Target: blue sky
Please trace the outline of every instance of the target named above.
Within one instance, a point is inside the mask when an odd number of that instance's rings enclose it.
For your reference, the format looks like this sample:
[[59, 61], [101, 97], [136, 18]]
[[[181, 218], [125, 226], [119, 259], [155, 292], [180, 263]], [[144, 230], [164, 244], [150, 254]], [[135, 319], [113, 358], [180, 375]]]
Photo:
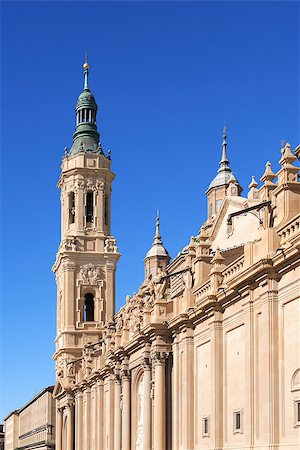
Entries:
[[258, 2], [2, 2], [2, 74], [2, 178], [2, 303], [1, 318], [2, 370], [0, 410], [0, 421], [12, 410], [21, 406], [40, 390], [54, 382], [54, 365], [51, 358], [54, 351], [56, 288], [51, 270], [60, 238], [60, 211], [59, 192], [56, 186], [64, 146], [71, 146], [75, 123], [74, 106], [83, 85], [82, 63], [87, 49], [90, 62], [90, 86], [99, 105], [98, 124], [104, 149], [112, 150], [113, 170], [117, 175], [113, 186], [112, 209], [112, 228], [122, 254], [117, 273], [117, 308], [124, 303], [126, 294], [135, 292], [143, 278], [143, 259], [153, 240], [156, 209], [160, 208], [162, 240], [173, 258], [198, 230], [206, 217], [206, 188], [215, 175], [220, 157], [222, 128], [226, 122], [228, 129], [228, 151], [231, 167], [246, 193], [252, 174], [258, 182], [267, 160], [271, 161], [274, 172], [279, 169], [280, 140], [289, 141], [293, 148], [299, 144], [299, 5], [294, 2]]

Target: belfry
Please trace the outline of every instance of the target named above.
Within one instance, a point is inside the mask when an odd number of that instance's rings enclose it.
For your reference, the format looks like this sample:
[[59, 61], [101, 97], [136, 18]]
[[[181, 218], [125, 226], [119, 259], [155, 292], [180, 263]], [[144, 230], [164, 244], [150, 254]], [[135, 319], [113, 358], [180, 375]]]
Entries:
[[300, 159], [300, 145], [293, 151], [288, 143], [281, 149], [280, 170], [274, 174], [268, 161], [259, 187], [253, 176], [246, 197], [241, 196], [242, 188], [230, 168], [227, 153], [227, 132], [223, 130], [222, 155], [218, 171], [207, 190], [208, 216], [196, 236], [192, 236], [173, 260], [163, 244], [157, 214], [154, 240], [144, 259], [145, 276], [143, 282], [132, 295], [127, 295], [124, 307], [115, 312], [115, 277], [117, 263], [120, 257], [115, 237], [111, 235], [111, 196], [113, 177], [110, 153], [102, 149], [97, 123], [97, 104], [89, 86], [89, 66], [87, 60], [84, 65], [84, 87], [76, 105], [76, 128], [71, 149], [65, 149], [58, 186], [61, 191], [61, 241], [53, 268], [57, 284], [57, 332], [54, 358], [56, 365], [56, 383], [53, 394], [56, 402], [56, 450], [223, 450], [231, 448], [281, 450], [297, 447], [300, 427], [300, 368], [296, 353], [299, 349], [299, 324], [300, 260], [300, 186], [296, 158]]
[[[98, 339], [107, 323], [113, 320], [115, 312], [115, 274], [117, 262], [120, 256], [116, 244], [116, 240], [110, 233], [110, 200], [113, 180], [115, 175], [111, 172], [111, 160], [102, 150], [96, 123], [97, 113], [97, 105], [94, 97], [89, 88], [88, 79], [89, 66], [87, 61], [84, 65], [84, 89], [78, 99], [76, 106], [76, 130], [73, 136], [73, 144], [71, 150], [65, 154], [62, 164], [62, 170], [58, 185], [61, 191], [61, 217], [62, 221], [61, 242], [53, 269], [57, 280], [57, 330], [55, 358], [58, 378], [62, 373], [61, 383], [70, 381], [69, 376], [73, 369], [69, 362], [82, 356], [82, 347]], [[70, 448], [74, 445], [73, 436], [69, 435], [70, 442], [58, 437], [58, 441], [63, 443], [62, 449]], [[65, 397], [67, 410], [70, 415], [66, 420], [71, 421], [71, 406]]]

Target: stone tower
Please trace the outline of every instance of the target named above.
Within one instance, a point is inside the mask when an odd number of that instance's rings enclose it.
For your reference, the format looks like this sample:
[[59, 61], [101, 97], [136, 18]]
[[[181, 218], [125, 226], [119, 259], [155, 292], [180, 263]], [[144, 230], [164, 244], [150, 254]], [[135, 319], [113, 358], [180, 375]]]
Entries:
[[57, 283], [57, 329], [55, 358], [57, 365], [57, 371], [66, 373], [66, 366], [69, 359], [81, 356], [84, 345], [99, 341], [105, 326], [115, 315], [115, 274], [117, 262], [120, 256], [116, 246], [116, 240], [111, 234], [111, 210], [110, 206], [112, 183], [115, 176], [111, 171], [110, 151], [107, 157], [102, 150], [96, 123], [97, 104], [88, 84], [89, 65], [86, 61], [84, 65], [84, 88], [78, 99], [76, 106], [76, 128], [70, 153], [66, 148], [61, 168], [61, 174], [58, 185], [61, 191], [61, 241], [53, 269]]

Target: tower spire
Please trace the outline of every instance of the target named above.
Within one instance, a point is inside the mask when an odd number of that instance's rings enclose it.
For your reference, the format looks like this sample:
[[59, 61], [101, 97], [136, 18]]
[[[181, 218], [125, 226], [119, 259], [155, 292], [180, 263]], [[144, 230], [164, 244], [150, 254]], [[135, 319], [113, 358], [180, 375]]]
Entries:
[[150, 275], [155, 276], [158, 272], [159, 268], [164, 271], [166, 267], [170, 260], [170, 257], [166, 249], [163, 244], [161, 237], [160, 230], [160, 222], [159, 211], [157, 211], [155, 227], [155, 232], [154, 239], [152, 245], [150, 249], [147, 253], [145, 259], [145, 275], [147, 279]]
[[222, 150], [222, 155], [218, 172], [225, 171], [223, 170], [227, 170], [231, 171], [230, 167], [229, 166], [229, 161], [227, 157], [227, 130], [226, 126], [224, 126], [223, 131]]
[[83, 65], [84, 71], [84, 90], [89, 89], [88, 84], [88, 78], [89, 68], [90, 66], [88, 62], [88, 54], [86, 51], [85, 62]]
[[160, 223], [159, 214], [159, 210], [157, 210], [156, 223], [156, 230], [154, 238], [154, 240], [153, 244], [160, 244], [162, 243], [161, 239], [160, 230]]

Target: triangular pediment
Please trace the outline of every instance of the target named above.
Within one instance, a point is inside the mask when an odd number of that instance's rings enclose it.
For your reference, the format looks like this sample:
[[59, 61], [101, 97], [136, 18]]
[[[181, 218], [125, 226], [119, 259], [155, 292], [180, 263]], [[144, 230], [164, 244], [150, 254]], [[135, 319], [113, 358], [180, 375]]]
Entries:
[[250, 241], [258, 240], [260, 234], [259, 230], [260, 226], [259, 220], [257, 215], [257, 211], [249, 212], [239, 215], [234, 218], [232, 227], [228, 227], [228, 216], [233, 213], [243, 210], [248, 207], [248, 203], [247, 199], [239, 196], [233, 197], [228, 196], [224, 199], [214, 223], [210, 230], [209, 240], [212, 245], [212, 249], [215, 250], [218, 246], [222, 249], [230, 248], [242, 245]]
[[54, 398], [58, 398], [69, 390], [68, 387], [69, 387], [66, 379], [62, 378], [58, 378], [55, 385], [53, 392], [53, 396]]

